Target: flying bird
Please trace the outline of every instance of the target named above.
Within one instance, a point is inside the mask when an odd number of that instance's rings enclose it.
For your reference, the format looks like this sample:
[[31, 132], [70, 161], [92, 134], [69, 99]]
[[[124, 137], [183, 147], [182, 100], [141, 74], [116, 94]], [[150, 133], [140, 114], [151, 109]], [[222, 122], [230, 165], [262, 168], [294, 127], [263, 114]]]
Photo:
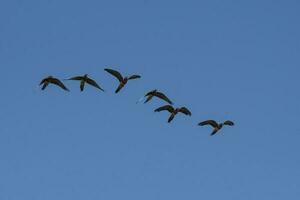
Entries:
[[40, 83], [39, 85], [43, 85], [41, 89], [44, 90], [50, 83], [53, 84], [54, 84], [67, 91], [69, 91], [68, 87], [67, 89], [66, 87], [60, 80], [51, 76], [47, 76], [49, 77], [44, 78]]
[[127, 84], [128, 80], [138, 79], [142, 77], [139, 75], [133, 75], [128, 77], [124, 77], [123, 79], [123, 77], [120, 73], [120, 72], [117, 71], [112, 69], [109, 69], [105, 68], [107, 69], [103, 69], [107, 72], [116, 77], [119, 81], [120, 82], [118, 87], [115, 92], [116, 93], [117, 93]]
[[179, 112], [180, 112], [186, 115], [190, 116], [192, 115], [190, 111], [185, 107], [177, 108], [176, 109], [172, 106], [170, 105], [167, 105], [160, 107], [155, 110], [155, 112], [168, 111], [171, 113], [171, 114], [168, 120], [168, 123], [170, 123], [178, 113]]
[[80, 81], [80, 90], [83, 91], [85, 86], [85, 83], [89, 84], [101, 90], [102, 91], [104, 91], [93, 79], [89, 78], [87, 74], [83, 75], [85, 76], [78, 76], [67, 79], [68, 80], [76, 80]]
[[150, 101], [153, 97], [157, 97], [163, 100], [172, 105], [173, 104], [171, 100], [164, 94], [155, 89], [156, 90], [153, 90], [149, 92], [144, 96], [147, 97], [146, 101], [143, 103], [146, 103]]
[[234, 122], [233, 122], [229, 120], [226, 121], [222, 123], [217, 123], [216, 121], [212, 120], [205, 120], [207, 121], [200, 122], [198, 125], [200, 126], [209, 125], [213, 127], [214, 129], [212, 133], [211, 132], [211, 136], [217, 133], [224, 125], [233, 126], [234, 126]]

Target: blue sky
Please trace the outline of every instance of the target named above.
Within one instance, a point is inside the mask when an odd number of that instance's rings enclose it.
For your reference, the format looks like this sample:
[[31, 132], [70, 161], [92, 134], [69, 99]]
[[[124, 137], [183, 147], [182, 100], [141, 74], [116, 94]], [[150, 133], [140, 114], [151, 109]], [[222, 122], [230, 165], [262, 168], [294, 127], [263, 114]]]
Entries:
[[[0, 2], [0, 71], [2, 75], [0, 81], [2, 87], [0, 121], [0, 200], [29, 200], [134, 199], [179, 199], [238, 199], [248, 200], [257, 199], [298, 199], [300, 195], [300, 163], [299, 150], [300, 130], [298, 123], [300, 112], [299, 74], [300, 54], [299, 0], [282, 1], [223, 1], [219, 0], [201, 1], [80, 1], [76, 0], [46, 1], [5, 0]], [[171, 124], [167, 124], [168, 113], [153, 113], [154, 109], [165, 104], [157, 99], [146, 105], [134, 103], [145, 93], [154, 88], [164, 91], [178, 106], [186, 106], [193, 112], [192, 117], [178, 115]], [[63, 79], [87, 73], [107, 91], [103, 93], [89, 86], [84, 92], [79, 92], [79, 84], [75, 82], [65, 82], [71, 91], [67, 93], [52, 85], [42, 92], [37, 84], [46, 76], [52, 75]], [[142, 79], [130, 82], [118, 95], [113, 94], [118, 82], [103, 70], [106, 66], [117, 69], [125, 74], [140, 74]], [[216, 136], [210, 137], [211, 128], [197, 126], [198, 121], [213, 119], [220, 121], [230, 119], [236, 122], [236, 127], [226, 127]]]

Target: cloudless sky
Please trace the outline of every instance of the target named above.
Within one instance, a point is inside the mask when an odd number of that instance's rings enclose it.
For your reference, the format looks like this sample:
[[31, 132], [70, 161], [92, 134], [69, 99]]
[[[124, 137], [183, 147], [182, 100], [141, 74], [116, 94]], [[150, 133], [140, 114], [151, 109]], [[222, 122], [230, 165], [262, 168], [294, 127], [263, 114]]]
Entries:
[[[300, 2], [296, 0], [279, 1], [269, 0], [236, 1], [232, 0], [178, 1], [150, 1], [46, 0], [1, 0], [0, 5], [0, 70], [1, 74], [0, 125], [0, 200], [94, 200], [98, 199], [163, 200], [201, 199], [256, 200], [300, 199], [300, 129], [299, 125], [300, 107], [300, 39]], [[157, 99], [147, 104], [135, 104], [147, 91], [156, 88], [164, 92], [175, 102], [175, 106], [186, 106], [193, 112], [192, 118], [179, 114], [171, 124], [167, 123], [168, 113], [153, 113], [154, 109], [165, 104]], [[63, 81], [72, 92], [66, 92], [52, 85], [42, 92], [38, 85], [41, 79], [49, 75], [64, 79], [87, 73], [107, 91], [103, 92], [88, 86], [84, 92], [79, 92], [79, 82]], [[116, 69], [125, 75], [140, 74], [143, 79], [132, 81], [118, 94], [113, 94], [118, 83], [116, 79], [104, 71], [107, 66]], [[213, 137], [209, 136], [212, 128], [196, 126], [198, 122], [208, 119], [223, 121], [231, 118], [237, 125], [233, 127], [226, 127]]]

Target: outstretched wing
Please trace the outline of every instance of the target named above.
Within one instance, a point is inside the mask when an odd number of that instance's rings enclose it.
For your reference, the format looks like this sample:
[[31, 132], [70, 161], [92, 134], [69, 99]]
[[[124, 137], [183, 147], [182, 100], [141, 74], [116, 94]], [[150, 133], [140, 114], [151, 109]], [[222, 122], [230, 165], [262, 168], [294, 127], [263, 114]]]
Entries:
[[167, 102], [172, 105], [173, 105], [172, 101], [165, 95], [164, 94], [160, 92], [156, 92], [154, 95], [159, 98]]
[[69, 91], [69, 90], [59, 79], [55, 78], [51, 78], [50, 80], [49, 78], [49, 82], [50, 82], [58, 86], [67, 91]]
[[155, 110], [155, 112], [166, 111], [164, 110], [171, 112], [169, 113], [173, 113], [174, 112], [174, 108], [170, 105], [167, 105], [160, 107]]
[[139, 75], [133, 75], [129, 77], [128, 80], [138, 79], [142, 77]]
[[82, 80], [84, 78], [81, 76], [77, 76], [73, 77], [68, 79], [69, 80]]
[[179, 109], [179, 112], [184, 113], [186, 115], [192, 116], [191, 115], [193, 114], [185, 107], [183, 107]]
[[215, 128], [218, 127], [218, 123], [216, 121], [212, 120], [205, 120], [207, 121], [200, 122], [198, 125], [200, 126], [209, 125]]
[[225, 125], [234, 126], [234, 122], [230, 121], [231, 120], [226, 120], [223, 124]]
[[87, 78], [86, 82], [91, 85], [101, 90], [101, 91], [105, 91], [95, 82], [97, 81], [92, 80], [94, 79], [88, 78]]
[[117, 78], [121, 83], [123, 81], [123, 77], [122, 76], [118, 71], [111, 69], [105, 68], [107, 69], [103, 69], [106, 71]]

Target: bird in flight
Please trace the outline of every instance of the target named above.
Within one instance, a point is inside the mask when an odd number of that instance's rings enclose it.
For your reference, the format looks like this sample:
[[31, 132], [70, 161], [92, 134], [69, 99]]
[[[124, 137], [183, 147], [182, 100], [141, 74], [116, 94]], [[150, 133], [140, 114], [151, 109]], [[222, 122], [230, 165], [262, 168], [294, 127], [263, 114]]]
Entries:
[[60, 80], [51, 76], [47, 76], [49, 77], [44, 78], [40, 83], [39, 85], [43, 85], [41, 89], [43, 90], [50, 84], [48, 83], [54, 84], [67, 91], [69, 91], [68, 87], [67, 89], [66, 87]]
[[163, 100], [172, 105], [173, 104], [171, 100], [164, 94], [155, 89], [156, 90], [153, 90], [149, 92], [144, 96], [147, 97], [146, 101], [143, 103], [146, 103], [150, 101], [153, 97], [157, 97]]
[[117, 93], [127, 84], [128, 80], [138, 79], [142, 77], [139, 75], [133, 75], [128, 77], [124, 77], [120, 74], [121, 73], [115, 70], [106, 68], [107, 69], [103, 69], [107, 72], [116, 77], [119, 81], [120, 82], [118, 87], [115, 92], [116, 93]]
[[104, 91], [93, 79], [89, 78], [87, 74], [83, 75], [85, 76], [78, 76], [67, 79], [68, 80], [76, 80], [80, 81], [80, 90], [83, 91], [84, 89], [85, 83], [89, 84], [101, 90], [102, 91]]
[[167, 105], [160, 107], [155, 110], [155, 112], [168, 111], [171, 113], [171, 114], [168, 120], [168, 123], [170, 123], [178, 113], [179, 112], [180, 112], [186, 115], [190, 116], [192, 115], [190, 111], [185, 107], [177, 108], [176, 109], [172, 106], [170, 105]]
[[211, 132], [211, 136], [217, 133], [224, 125], [233, 126], [234, 126], [234, 122], [233, 122], [229, 120], [226, 121], [222, 123], [217, 123], [216, 121], [212, 120], [205, 120], [207, 121], [200, 122], [198, 125], [200, 126], [209, 125], [213, 127], [214, 129], [212, 133]]

